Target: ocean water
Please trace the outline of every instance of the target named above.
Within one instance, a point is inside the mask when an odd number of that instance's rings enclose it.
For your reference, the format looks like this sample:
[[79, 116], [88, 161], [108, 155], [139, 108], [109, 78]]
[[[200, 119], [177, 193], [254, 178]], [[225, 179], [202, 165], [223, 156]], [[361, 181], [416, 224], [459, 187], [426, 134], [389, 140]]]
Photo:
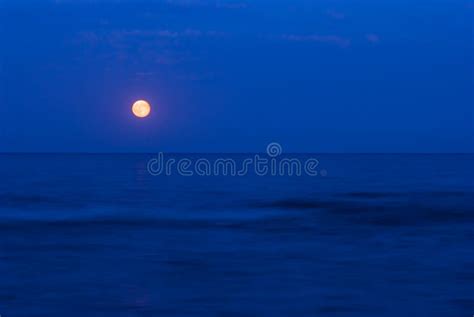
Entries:
[[[473, 316], [474, 309], [474, 155], [315, 155], [327, 176], [211, 176], [149, 175], [146, 164], [154, 155], [23, 155], [0, 155], [0, 313], [1, 317], [34, 316], [293, 316]], [[240, 161], [245, 155], [234, 155]]]

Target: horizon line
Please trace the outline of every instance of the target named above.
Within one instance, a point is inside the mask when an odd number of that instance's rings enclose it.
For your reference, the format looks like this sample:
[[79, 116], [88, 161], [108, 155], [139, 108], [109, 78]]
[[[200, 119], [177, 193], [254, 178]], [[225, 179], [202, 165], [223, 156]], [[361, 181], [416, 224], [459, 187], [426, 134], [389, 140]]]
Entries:
[[[162, 151], [150, 152], [146, 151], [140, 152], [91, 152], [84, 151], [76, 152], [68, 151], [60, 152], [52, 151], [42, 152], [14, 151], [12, 152], [0, 152], [0, 155], [155, 155], [159, 153], [189, 155], [214, 155], [223, 154], [238, 155], [261, 154], [268, 154], [265, 152], [196, 152], [171, 152]], [[282, 156], [287, 155], [293, 155], [295, 154], [300, 155], [305, 154], [328, 155], [473, 155], [474, 152], [286, 152], [281, 154]]]

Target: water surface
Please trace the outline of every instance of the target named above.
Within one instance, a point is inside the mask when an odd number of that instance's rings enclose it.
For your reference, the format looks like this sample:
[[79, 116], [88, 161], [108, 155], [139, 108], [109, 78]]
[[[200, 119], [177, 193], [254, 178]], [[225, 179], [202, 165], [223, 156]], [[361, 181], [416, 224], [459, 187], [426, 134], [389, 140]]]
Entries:
[[[242, 177], [150, 176], [145, 166], [152, 155], [0, 155], [0, 315], [6, 316], [313, 316], [471, 316], [474, 312], [474, 208], [472, 155], [314, 155], [328, 173], [326, 177], [261, 177], [251, 174]], [[236, 160], [244, 159], [244, 155], [233, 155]]]

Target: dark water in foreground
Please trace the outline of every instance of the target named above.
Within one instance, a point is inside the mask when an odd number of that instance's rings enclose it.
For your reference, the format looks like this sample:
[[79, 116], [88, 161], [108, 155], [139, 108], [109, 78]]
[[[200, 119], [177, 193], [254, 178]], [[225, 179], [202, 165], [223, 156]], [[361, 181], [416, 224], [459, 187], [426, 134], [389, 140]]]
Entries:
[[216, 177], [150, 176], [145, 165], [152, 155], [0, 155], [0, 313], [1, 317], [30, 316], [362, 316], [470, 316], [474, 313], [474, 155], [315, 155], [329, 174], [325, 177], [259, 177], [253, 174], [243, 177]]

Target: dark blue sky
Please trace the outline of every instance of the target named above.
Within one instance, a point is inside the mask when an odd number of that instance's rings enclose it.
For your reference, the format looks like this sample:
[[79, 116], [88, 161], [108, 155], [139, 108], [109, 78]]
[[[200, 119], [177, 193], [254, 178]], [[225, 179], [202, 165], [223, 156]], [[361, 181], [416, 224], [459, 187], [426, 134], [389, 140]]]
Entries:
[[[147, 1], [89, 0], [24, 1], [2, 0], [0, 6], [1, 47], [0, 58], [0, 151], [147, 152], [168, 151], [191, 152], [262, 152], [270, 141], [280, 142], [288, 152], [474, 152], [473, 61], [473, 2], [457, 0], [265, 0], [151, 0]], [[144, 120], [135, 119], [129, 110], [135, 99], [147, 99], [154, 105], [152, 116]]]

